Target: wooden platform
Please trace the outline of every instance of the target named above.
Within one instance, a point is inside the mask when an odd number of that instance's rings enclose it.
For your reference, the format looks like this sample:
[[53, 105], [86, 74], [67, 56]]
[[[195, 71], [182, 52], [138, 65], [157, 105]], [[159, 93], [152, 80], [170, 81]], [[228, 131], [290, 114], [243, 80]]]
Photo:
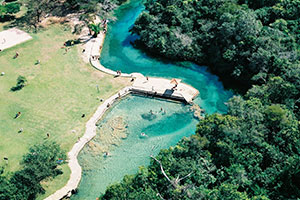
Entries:
[[162, 78], [155, 78], [151, 77], [147, 78], [142, 75], [139, 75], [135, 80], [131, 88], [131, 91], [135, 93], [157, 96], [164, 98], [170, 99], [177, 100], [189, 103], [192, 103], [192, 101], [199, 93], [199, 91], [191, 86], [184, 83], [179, 82], [176, 88], [174, 88], [175, 85], [171, 80]]

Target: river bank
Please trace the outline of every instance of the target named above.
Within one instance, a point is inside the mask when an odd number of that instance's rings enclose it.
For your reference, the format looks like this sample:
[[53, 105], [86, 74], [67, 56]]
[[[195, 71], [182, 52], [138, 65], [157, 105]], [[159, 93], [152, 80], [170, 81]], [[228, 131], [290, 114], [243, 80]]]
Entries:
[[[133, 1], [119, 8], [117, 12], [118, 20], [110, 25], [109, 24], [108, 33], [105, 37], [105, 42], [101, 49], [101, 63], [97, 60], [91, 60], [97, 66], [106, 66], [105, 68], [114, 75], [116, 70], [121, 70], [123, 74], [138, 71], [142, 72], [145, 76], [143, 77], [150, 76], [159, 77], [161, 76], [168, 79], [177, 78], [192, 85], [196, 85], [198, 90], [200, 90], [200, 96], [194, 100], [194, 102], [204, 108], [208, 114], [216, 112], [226, 112], [226, 107], [223, 103], [232, 95], [223, 89], [222, 83], [218, 82], [218, 77], [214, 76], [207, 72], [205, 67], [196, 66], [189, 63], [176, 64], [170, 63], [165, 63], [148, 57], [140, 51], [132, 47], [130, 43], [135, 38], [128, 33], [128, 28], [132, 25], [135, 19], [143, 9], [139, 1]], [[195, 122], [187, 121], [183, 123], [190, 128], [186, 130], [182, 129], [188, 133], [192, 134], [195, 128]], [[157, 126], [153, 124], [149, 128], [158, 134], [163, 130], [164, 126]], [[172, 138], [165, 148], [179, 141], [181, 137], [170, 137]], [[165, 128], [172, 130], [169, 134], [175, 134], [176, 130], [174, 128], [166, 127]], [[173, 124], [169, 126], [176, 127], [180, 124], [176, 120], [177, 124]], [[142, 165], [148, 157], [138, 159], [142, 159]], [[90, 174], [87, 178], [91, 178], [94, 176]], [[194, 116], [187, 116], [192, 120]], [[163, 119], [168, 121], [175, 118], [171, 118], [169, 119]], [[79, 191], [84, 191], [84, 189], [79, 189]], [[161, 122], [161, 124], [165, 124], [165, 122]], [[136, 130], [132, 131], [136, 134]], [[135, 165], [133, 169], [137, 169]]]

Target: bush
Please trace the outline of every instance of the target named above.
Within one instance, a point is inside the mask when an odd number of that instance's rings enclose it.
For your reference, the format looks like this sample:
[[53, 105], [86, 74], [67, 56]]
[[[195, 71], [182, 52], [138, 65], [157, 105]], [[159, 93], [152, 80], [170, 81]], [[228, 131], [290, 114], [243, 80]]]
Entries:
[[30, 148], [28, 153], [23, 157], [21, 164], [23, 168], [12, 175], [10, 179], [6, 179], [8, 178], [1, 175], [3, 170], [0, 170], [0, 200], [13, 199], [35, 199], [38, 193], [44, 193], [44, 190], [40, 183], [40, 182], [48, 177], [54, 177], [62, 173], [62, 171], [56, 167], [63, 163], [66, 158], [65, 153], [61, 150], [59, 145], [54, 142], [49, 142], [47, 141], [41, 144], [37, 145]]
[[12, 3], [6, 4], [5, 8], [6, 6], [6, 10], [8, 14], [12, 14], [16, 13], [20, 11], [20, 4], [16, 2], [14, 3]]
[[11, 90], [12, 91], [16, 91], [20, 90], [24, 87], [25, 87], [27, 83], [27, 79], [23, 76], [19, 76], [17, 79], [17, 83], [16, 86], [12, 87]]
[[9, 3], [2, 5], [0, 5], [0, 17], [2, 18], [6, 18], [8, 14], [9, 15], [14, 14], [20, 11], [20, 4], [16, 2], [12, 2], [14, 3]]

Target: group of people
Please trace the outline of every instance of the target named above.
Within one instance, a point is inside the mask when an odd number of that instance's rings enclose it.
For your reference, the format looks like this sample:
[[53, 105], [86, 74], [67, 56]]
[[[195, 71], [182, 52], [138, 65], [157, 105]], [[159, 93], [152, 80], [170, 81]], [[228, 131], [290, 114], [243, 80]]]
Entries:
[[[20, 52], [16, 52], [13, 58], [14, 59], [18, 58], [20, 54], [18, 53]], [[40, 60], [38, 59], [35, 64], [36, 65], [40, 64]], [[3, 71], [1, 75], [4, 75], [4, 73]]]
[[[166, 114], [166, 111], [161, 107], [160, 111], [159, 112], [159, 113]], [[155, 113], [151, 110], [148, 112], [152, 115], [155, 115]]]
[[91, 59], [95, 60], [99, 60], [100, 59], [100, 55], [95, 55], [91, 57], [93, 58]]
[[121, 71], [119, 70], [116, 71], [116, 72], [119, 77], [121, 75]]

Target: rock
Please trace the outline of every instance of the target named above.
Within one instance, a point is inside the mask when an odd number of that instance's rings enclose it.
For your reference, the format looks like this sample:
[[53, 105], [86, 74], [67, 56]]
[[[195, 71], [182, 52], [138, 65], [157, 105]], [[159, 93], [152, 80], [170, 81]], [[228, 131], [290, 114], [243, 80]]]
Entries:
[[194, 112], [193, 114], [194, 118], [199, 119], [199, 120], [204, 118], [203, 115], [205, 112], [205, 110], [200, 108], [197, 104], [193, 104], [190, 108], [190, 111]]

